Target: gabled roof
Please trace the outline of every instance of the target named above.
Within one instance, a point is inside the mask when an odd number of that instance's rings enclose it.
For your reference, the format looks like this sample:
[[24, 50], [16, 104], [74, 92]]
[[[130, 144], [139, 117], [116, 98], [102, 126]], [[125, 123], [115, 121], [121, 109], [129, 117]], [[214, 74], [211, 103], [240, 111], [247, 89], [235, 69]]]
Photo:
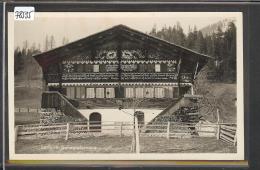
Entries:
[[197, 56], [199, 60], [203, 63], [206, 63], [207, 59], [212, 58], [208, 56], [189, 49], [175, 44], [158, 38], [141, 32], [128, 27], [124, 25], [118, 25], [108, 29], [81, 39], [68, 44], [37, 55], [33, 56], [41, 66], [42, 68], [46, 68], [48, 65], [57, 63], [65, 57], [69, 56], [81, 51], [81, 50], [92, 46], [92, 42], [96, 40], [104, 39], [106, 37], [112, 36], [123, 35], [132, 36], [141, 40], [144, 41], [157, 44], [163, 47], [164, 48], [170, 49], [195, 56]]

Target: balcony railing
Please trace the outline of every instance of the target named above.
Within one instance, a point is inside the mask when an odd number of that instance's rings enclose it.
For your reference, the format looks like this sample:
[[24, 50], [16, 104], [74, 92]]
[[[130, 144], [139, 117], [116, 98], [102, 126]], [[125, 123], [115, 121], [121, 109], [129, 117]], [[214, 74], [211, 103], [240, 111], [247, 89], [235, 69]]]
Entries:
[[[112, 82], [119, 81], [119, 79], [121, 79], [121, 81], [129, 82], [130, 81], [165, 81], [170, 82], [168, 81], [173, 81], [173, 82], [178, 80], [178, 76], [177, 73], [160, 73], [162, 72], [156, 73], [129, 73], [123, 72], [120, 74], [120, 78], [119, 77], [119, 73], [64, 73], [62, 76], [62, 81], [68, 82], [73, 81], [79, 81], [98, 82], [103, 81]], [[46, 78], [47, 82], [58, 83], [60, 79], [60, 78], [59, 74], [46, 74]], [[180, 73], [180, 78], [182, 82], [191, 82], [193, 78], [192, 77], [192, 73]]]

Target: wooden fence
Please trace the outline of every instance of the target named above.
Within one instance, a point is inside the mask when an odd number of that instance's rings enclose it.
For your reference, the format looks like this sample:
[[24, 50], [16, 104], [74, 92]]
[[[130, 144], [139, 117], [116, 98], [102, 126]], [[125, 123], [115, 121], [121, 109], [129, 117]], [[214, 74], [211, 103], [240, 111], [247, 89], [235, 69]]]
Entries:
[[217, 130], [217, 139], [221, 140], [227, 143], [229, 143], [235, 145], [237, 144], [237, 135], [236, 131], [237, 129], [235, 124], [219, 124]]
[[41, 111], [41, 109], [40, 108], [36, 108], [24, 107], [22, 108], [18, 107], [20, 108], [15, 108], [15, 112], [18, 113], [40, 113]]
[[[57, 123], [49, 125], [34, 124], [26, 125], [19, 125], [15, 127], [15, 140], [22, 138], [64, 138], [66, 141], [70, 138], [84, 137], [95, 136], [108, 135], [131, 136], [133, 135], [134, 126], [133, 122], [72, 122], [70, 123]], [[154, 124], [140, 124], [138, 128], [140, 136], [163, 137], [168, 139], [177, 137], [178, 138], [201, 137], [216, 137], [221, 140], [228, 143], [236, 145], [236, 124], [203, 124], [171, 122], [164, 122], [166, 123]]]

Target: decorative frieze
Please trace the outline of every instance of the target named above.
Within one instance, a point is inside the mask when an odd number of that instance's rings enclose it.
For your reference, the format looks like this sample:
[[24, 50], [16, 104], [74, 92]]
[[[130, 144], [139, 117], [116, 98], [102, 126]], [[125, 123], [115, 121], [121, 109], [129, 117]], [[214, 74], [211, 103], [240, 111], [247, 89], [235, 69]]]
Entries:
[[167, 63], [167, 71], [170, 72], [176, 72], [177, 70], [177, 63]]
[[131, 60], [144, 59], [145, 57], [142, 53], [142, 51], [137, 49], [138, 50], [122, 50], [122, 59], [125, 60]]
[[63, 65], [63, 69], [65, 73], [72, 73], [74, 70], [74, 65], [71, 63], [67, 63]]
[[158, 80], [162, 81], [173, 80], [177, 80], [177, 73], [122, 73], [121, 76], [121, 80], [124, 81], [142, 80], [145, 81], [147, 80], [152, 81], [158, 81]]
[[[62, 86], [68, 87], [75, 86], [108, 86], [120, 86], [118, 85], [125, 86], [176, 86], [177, 88], [178, 84], [177, 82], [119, 82], [89, 82], [87, 83], [71, 82], [69, 83], [62, 83]], [[54, 86], [59, 86], [59, 83], [48, 83], [48, 85], [49, 87]], [[181, 83], [178, 85], [183, 86], [190, 86], [193, 84], [189, 83]]]
[[71, 64], [116, 64], [119, 62], [116, 60], [93, 60], [95, 61], [90, 60], [80, 61], [71, 60], [67, 60], [62, 62], [64, 64], [70, 63]]
[[117, 57], [117, 51], [115, 50], [98, 50], [97, 52], [97, 56], [95, 58], [99, 60], [115, 60]]
[[118, 70], [118, 65], [113, 64], [111, 65], [107, 65], [105, 66], [106, 72], [117, 72]]
[[132, 72], [137, 70], [137, 68], [138, 68], [136, 64], [123, 64], [125, 65], [121, 65], [121, 70], [124, 72]]
[[77, 80], [94, 81], [106, 80], [109, 81], [117, 81], [118, 79], [118, 73], [66, 73], [62, 75], [62, 80], [66, 81], [69, 80]]

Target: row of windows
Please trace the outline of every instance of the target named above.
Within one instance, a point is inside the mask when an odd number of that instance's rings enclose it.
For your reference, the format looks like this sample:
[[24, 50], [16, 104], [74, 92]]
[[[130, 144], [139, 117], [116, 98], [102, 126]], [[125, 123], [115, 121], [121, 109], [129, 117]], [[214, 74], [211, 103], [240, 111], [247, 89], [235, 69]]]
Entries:
[[[96, 65], [84, 64], [77, 64], [79, 65], [75, 65], [75, 72], [107, 72], [115, 72], [117, 71], [117, 67], [112, 67], [114, 69], [109, 68], [111, 67], [107, 67], [109, 65], [100, 65], [94, 64]], [[138, 66], [138, 70], [135, 71], [141, 72], [161, 72], [161, 64], [139, 64]], [[110, 65], [113, 66], [118, 66], [116, 65]], [[134, 71], [135, 70], [128, 70], [130, 71]], [[127, 70], [122, 70], [125, 71], [129, 71]]]
[[[135, 98], [133, 97], [140, 98], [171, 98], [176, 97], [176, 96], [178, 92], [178, 88], [176, 87], [158, 87], [152, 88], [154, 87], [145, 88], [139, 87], [137, 88], [124, 88], [124, 97], [127, 98]], [[98, 88], [78, 87], [67, 87], [66, 90], [66, 94], [68, 98], [76, 98], [80, 99], [89, 98], [115, 98], [115, 94], [116, 92], [115, 88]]]

